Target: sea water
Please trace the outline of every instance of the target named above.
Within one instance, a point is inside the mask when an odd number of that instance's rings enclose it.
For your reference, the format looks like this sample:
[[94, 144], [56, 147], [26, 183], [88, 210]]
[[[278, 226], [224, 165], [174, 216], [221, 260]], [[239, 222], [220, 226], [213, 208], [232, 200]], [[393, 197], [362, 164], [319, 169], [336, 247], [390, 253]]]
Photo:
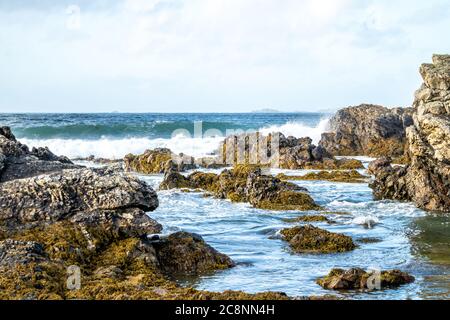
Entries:
[[[341, 183], [317, 181], [294, 181], [307, 189], [316, 202], [330, 211], [341, 213], [328, 215], [335, 224], [317, 223], [318, 227], [351, 236], [358, 245], [354, 251], [337, 254], [293, 254], [279, 235], [280, 229], [296, 225], [285, 222], [285, 218], [294, 218], [304, 214], [317, 214], [317, 212], [277, 212], [255, 209], [247, 204], [236, 204], [229, 201], [202, 197], [201, 193], [187, 193], [176, 191], [157, 191], [160, 202], [159, 209], [148, 214], [164, 225], [164, 232], [169, 233], [181, 230], [200, 234], [212, 246], [231, 257], [238, 264], [235, 268], [203, 275], [199, 277], [175, 279], [182, 285], [189, 285], [212, 291], [240, 290], [252, 293], [264, 291], [281, 291], [293, 296], [305, 296], [331, 294], [357, 299], [450, 299], [450, 219], [448, 215], [426, 213], [412, 204], [393, 201], [374, 201], [368, 183]], [[267, 133], [277, 131], [298, 137], [309, 136], [317, 143], [320, 138], [320, 133], [326, 130], [328, 114], [293, 113], [289, 114], [26, 114], [10, 115], [0, 114], [0, 124], [11, 126], [18, 139], [31, 146], [49, 146], [53, 152], [74, 158], [92, 155], [109, 158], [120, 158], [129, 153], [139, 153], [155, 147], [168, 147], [174, 151], [199, 156], [209, 154], [214, 151], [222, 137], [193, 137], [194, 123], [201, 122], [204, 130], [214, 129], [225, 132], [229, 129], [256, 130]], [[316, 279], [327, 274], [333, 268], [360, 267], [364, 269], [400, 269], [416, 276], [416, 282], [396, 289], [370, 292], [347, 292], [339, 293], [327, 291], [316, 284]], [[137, 175], [156, 189], [162, 180], [162, 175]], [[272, 174], [303, 175], [305, 170], [272, 170]], [[192, 136], [171, 135], [177, 128], [192, 132]], [[362, 157], [367, 167], [369, 159]], [[373, 228], [366, 228], [369, 221]]]

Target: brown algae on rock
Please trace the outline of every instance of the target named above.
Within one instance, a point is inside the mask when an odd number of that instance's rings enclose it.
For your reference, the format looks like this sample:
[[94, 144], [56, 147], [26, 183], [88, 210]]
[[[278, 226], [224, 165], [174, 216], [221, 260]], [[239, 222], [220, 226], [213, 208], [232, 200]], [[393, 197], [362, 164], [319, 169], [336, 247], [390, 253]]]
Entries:
[[304, 226], [298, 226], [291, 228], [280, 230], [284, 240], [288, 242], [292, 250], [297, 253], [333, 253], [350, 251], [355, 249], [356, 247], [351, 237], [341, 234], [334, 233], [309, 225]]

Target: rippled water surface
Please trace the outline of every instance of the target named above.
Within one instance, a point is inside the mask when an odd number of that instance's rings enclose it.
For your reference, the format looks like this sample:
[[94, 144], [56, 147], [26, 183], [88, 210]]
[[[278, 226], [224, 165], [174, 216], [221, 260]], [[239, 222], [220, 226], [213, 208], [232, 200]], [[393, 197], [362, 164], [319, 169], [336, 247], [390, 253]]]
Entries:
[[[314, 282], [319, 277], [325, 275], [333, 268], [361, 267], [365, 269], [400, 269], [416, 276], [416, 282], [397, 289], [370, 293], [350, 292], [341, 294], [356, 299], [417, 299], [450, 298], [449, 283], [449, 217], [441, 216], [433, 217], [416, 208], [412, 204], [389, 201], [372, 201], [372, 193], [367, 184], [334, 183], [317, 181], [295, 182], [308, 188], [314, 199], [329, 210], [348, 214], [333, 214], [329, 216], [336, 224], [321, 223], [315, 224], [321, 228], [352, 236], [359, 246], [356, 250], [347, 253], [322, 255], [306, 254], [292, 254], [287, 245], [278, 235], [280, 229], [294, 226], [283, 219], [315, 212], [274, 212], [255, 209], [246, 204], [235, 204], [228, 201], [202, 197], [201, 193], [185, 193], [177, 191], [159, 191], [160, 207], [150, 215], [164, 225], [166, 233], [182, 230], [197, 233], [203, 236], [207, 242], [220, 251], [228, 255], [239, 265], [235, 268], [207, 275], [194, 279], [179, 279], [180, 283], [211, 291], [240, 290], [253, 293], [264, 291], [281, 291], [293, 296], [337, 294], [323, 289]], [[157, 188], [162, 176], [139, 176]], [[379, 222], [371, 229], [365, 228], [362, 224], [368, 221]], [[284, 171], [289, 174], [304, 174], [304, 171]]]

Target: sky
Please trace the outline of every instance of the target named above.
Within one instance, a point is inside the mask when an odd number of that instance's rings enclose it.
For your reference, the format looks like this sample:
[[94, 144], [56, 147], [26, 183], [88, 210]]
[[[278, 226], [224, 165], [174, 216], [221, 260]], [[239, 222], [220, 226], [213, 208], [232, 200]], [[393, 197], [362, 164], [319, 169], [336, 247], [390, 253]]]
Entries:
[[450, 53], [450, 6], [447, 0], [159, 0], [0, 0], [0, 112], [244, 112], [266, 108], [288, 111], [327, 111], [362, 103], [371, 103], [389, 106], [407, 106], [412, 103], [414, 91], [420, 86], [421, 80], [418, 70], [421, 63], [430, 62], [433, 53]]

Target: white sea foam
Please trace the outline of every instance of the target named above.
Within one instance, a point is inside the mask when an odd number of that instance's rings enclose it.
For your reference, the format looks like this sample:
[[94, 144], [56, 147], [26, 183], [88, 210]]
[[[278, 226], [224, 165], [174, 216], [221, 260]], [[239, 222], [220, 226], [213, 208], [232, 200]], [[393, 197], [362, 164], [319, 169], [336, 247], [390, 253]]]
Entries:
[[314, 144], [316, 144], [320, 141], [322, 133], [328, 130], [329, 118], [323, 118], [316, 127], [312, 127], [300, 122], [288, 122], [282, 125], [273, 125], [263, 128], [259, 130], [262, 134], [269, 134], [275, 132], [280, 132], [286, 136], [303, 137], [310, 137], [313, 141]]
[[[58, 155], [64, 155], [70, 158], [85, 157], [92, 155], [99, 157], [113, 159], [119, 159], [130, 153], [139, 154], [143, 152], [147, 149], [162, 148], [168, 148], [177, 153], [184, 153], [196, 157], [200, 157], [209, 155], [215, 151], [224, 137], [219, 136], [211, 137], [190, 137], [178, 135], [169, 139], [161, 138], [154, 139], [133, 137], [120, 139], [104, 138], [96, 140], [74, 139], [36, 139], [22, 138], [21, 142], [31, 147], [49, 147], [51, 151]], [[262, 128], [259, 131], [264, 134], [268, 134], [274, 132], [281, 132], [286, 136], [304, 137], [308, 136], [312, 138], [315, 144], [319, 141], [321, 133], [325, 131], [328, 123], [328, 119], [324, 119], [315, 127], [311, 127], [301, 123], [291, 122], [281, 125], [274, 125]]]

